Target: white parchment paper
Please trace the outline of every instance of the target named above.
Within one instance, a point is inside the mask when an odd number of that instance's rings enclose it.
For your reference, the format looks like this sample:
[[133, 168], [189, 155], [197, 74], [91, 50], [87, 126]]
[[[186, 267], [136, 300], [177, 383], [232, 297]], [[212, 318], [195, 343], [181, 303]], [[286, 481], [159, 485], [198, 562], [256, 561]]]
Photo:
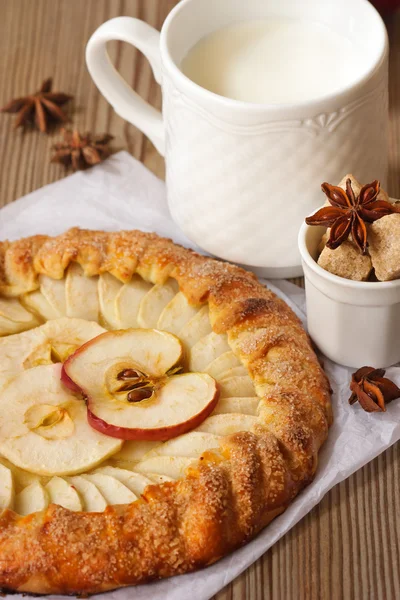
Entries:
[[[400, 400], [392, 402], [385, 413], [367, 414], [357, 405], [350, 407], [348, 403], [349, 392], [348, 387], [351, 371], [324, 359], [324, 364], [333, 389], [333, 406], [335, 420], [326, 443], [321, 451], [318, 471], [314, 482], [305, 489], [282, 515], [275, 520], [254, 540], [244, 547], [205, 570], [134, 588], [120, 590], [97, 596], [109, 600], [206, 600], [245, 570], [315, 506], [333, 486], [346, 478], [400, 439]], [[58, 234], [73, 226], [94, 229], [114, 230], [134, 228], [156, 232], [186, 246], [193, 246], [171, 221], [166, 202], [165, 185], [126, 152], [120, 152], [102, 164], [86, 172], [80, 172], [38, 190], [0, 210], [0, 239], [13, 239], [38, 233]], [[267, 284], [285, 300], [305, 323], [305, 299], [303, 290], [284, 280]], [[400, 385], [400, 367], [389, 368], [386, 375]]]

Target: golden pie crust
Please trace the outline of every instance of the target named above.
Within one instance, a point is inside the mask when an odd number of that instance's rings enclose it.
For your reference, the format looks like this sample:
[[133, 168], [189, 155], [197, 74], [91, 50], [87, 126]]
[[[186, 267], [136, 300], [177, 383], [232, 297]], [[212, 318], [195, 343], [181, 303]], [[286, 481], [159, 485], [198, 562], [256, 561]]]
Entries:
[[39, 273], [60, 280], [71, 262], [79, 263], [88, 277], [109, 272], [122, 282], [128, 282], [135, 272], [155, 285], [173, 277], [191, 304], [209, 304], [211, 325], [216, 333], [226, 333], [230, 347], [249, 372], [261, 401], [258, 424], [253, 432], [241, 432], [221, 438], [220, 448], [203, 454], [180, 480], [147, 487], [142, 496], [130, 505], [109, 506], [103, 513], [73, 512], [53, 504], [42, 512], [22, 517], [7, 509], [0, 513], [0, 586], [3, 590], [44, 594], [95, 593], [189, 572], [210, 564], [247, 542], [286, 508], [299, 491], [312, 480], [317, 466], [318, 451], [325, 440], [332, 419], [329, 384], [299, 320], [286, 304], [258, 282], [254, 275], [236, 266], [198, 255], [154, 234], [132, 231], [111, 233], [73, 229], [55, 238], [40, 235], [0, 245], [0, 296], [12, 298], [39, 288]]

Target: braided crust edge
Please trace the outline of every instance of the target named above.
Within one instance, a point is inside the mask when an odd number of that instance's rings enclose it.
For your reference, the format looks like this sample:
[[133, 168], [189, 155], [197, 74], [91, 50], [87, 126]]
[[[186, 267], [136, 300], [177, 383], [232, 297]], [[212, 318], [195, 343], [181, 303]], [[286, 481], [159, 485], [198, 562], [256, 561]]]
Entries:
[[208, 303], [213, 331], [227, 334], [231, 347], [247, 368], [262, 401], [259, 422], [254, 433], [242, 432], [222, 438], [220, 448], [203, 454], [183, 479], [174, 482], [148, 486], [140, 499], [129, 505], [108, 507], [103, 513], [72, 512], [52, 504], [45, 511], [22, 517], [7, 509], [0, 514], [0, 589], [44, 594], [95, 593], [189, 572], [210, 564], [245, 543], [285, 509], [298, 492], [311, 481], [316, 470], [318, 451], [325, 440], [332, 419], [329, 384], [299, 320], [285, 303], [260, 284], [254, 275], [232, 265], [201, 256], [156, 235], [135, 231], [111, 233], [73, 229], [58, 237], [36, 236], [13, 242], [0, 242], [0, 296], [17, 296], [39, 288], [38, 274], [60, 279], [71, 262], [78, 262], [89, 276], [109, 272], [123, 282], [129, 281], [135, 272], [153, 283], [164, 283], [168, 277], [175, 278], [189, 301], [194, 304]]

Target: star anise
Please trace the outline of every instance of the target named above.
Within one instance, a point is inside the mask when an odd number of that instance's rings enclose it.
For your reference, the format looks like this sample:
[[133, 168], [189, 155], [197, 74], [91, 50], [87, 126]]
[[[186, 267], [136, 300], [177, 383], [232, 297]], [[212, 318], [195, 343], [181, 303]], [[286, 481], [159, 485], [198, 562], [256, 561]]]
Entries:
[[67, 167], [71, 166], [75, 170], [83, 170], [101, 162], [111, 154], [109, 143], [114, 137], [108, 134], [94, 135], [88, 132], [82, 134], [75, 130], [73, 131], [62, 129], [63, 141], [56, 143], [52, 148], [56, 151], [50, 162], [63, 164]]
[[52, 77], [43, 82], [39, 91], [30, 95], [12, 100], [0, 109], [1, 112], [12, 113], [18, 113], [14, 123], [14, 128], [23, 127], [30, 123], [32, 124], [42, 132], [47, 132], [50, 122], [65, 122], [69, 119], [60, 107], [65, 104], [73, 98], [73, 96], [58, 92], [52, 92]]
[[389, 379], [384, 377], [385, 373], [385, 369], [375, 369], [372, 367], [365, 366], [356, 371], [352, 376], [350, 387], [352, 394], [349, 400], [349, 404], [353, 404], [357, 401], [366, 412], [386, 412], [386, 404], [395, 399], [400, 397], [400, 390], [398, 386]]
[[377, 180], [363, 186], [358, 196], [355, 195], [350, 179], [346, 180], [346, 191], [339, 187], [324, 182], [321, 187], [328, 199], [331, 206], [326, 206], [320, 209], [312, 216], [305, 219], [308, 225], [316, 225], [331, 228], [327, 247], [333, 250], [339, 247], [350, 235], [362, 254], [366, 254], [368, 244], [366, 223], [371, 223], [385, 216], [400, 211], [395, 205], [383, 200], [377, 199], [380, 189], [380, 184]]

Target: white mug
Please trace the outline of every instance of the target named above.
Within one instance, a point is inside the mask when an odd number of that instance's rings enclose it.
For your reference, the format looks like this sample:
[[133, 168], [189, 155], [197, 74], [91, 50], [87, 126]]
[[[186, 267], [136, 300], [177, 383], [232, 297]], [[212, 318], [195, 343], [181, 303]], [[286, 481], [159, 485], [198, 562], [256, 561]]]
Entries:
[[[168, 201], [172, 217], [190, 239], [204, 250], [221, 258], [245, 265], [265, 277], [294, 277], [302, 273], [296, 235], [304, 218], [321, 204], [320, 184], [323, 180], [334, 184], [350, 171], [361, 181], [380, 179], [383, 188], [387, 185], [388, 71], [388, 44], [385, 26], [377, 12], [367, 0], [252, 0], [182, 0], [169, 14], [160, 33], [141, 20], [120, 16], [101, 25], [88, 42], [86, 56], [88, 68], [96, 85], [118, 114], [144, 132], [165, 157]], [[180, 68], [181, 61], [193, 45], [206, 35], [224, 26], [241, 21], [267, 18], [272, 15], [317, 21], [346, 36], [362, 49], [363, 64], [350, 86], [315, 100], [283, 105], [253, 104], [222, 97], [200, 87], [184, 75]], [[107, 55], [106, 43], [111, 40], [121, 40], [132, 44], [144, 53], [150, 62], [157, 82], [163, 86], [163, 115], [136, 94], [116, 72]]]

